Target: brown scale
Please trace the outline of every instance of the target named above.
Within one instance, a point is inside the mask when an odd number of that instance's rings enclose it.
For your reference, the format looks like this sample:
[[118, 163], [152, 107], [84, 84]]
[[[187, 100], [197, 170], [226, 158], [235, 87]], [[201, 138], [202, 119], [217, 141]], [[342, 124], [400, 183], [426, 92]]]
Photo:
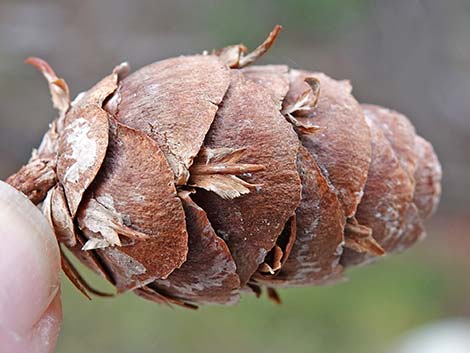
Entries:
[[351, 94], [351, 85], [347, 82], [334, 80], [322, 73], [312, 73], [304, 71], [290, 70], [291, 88], [285, 100], [285, 106], [298, 99], [299, 95], [309, 87], [304, 79], [312, 77], [318, 80], [320, 89], [319, 97], [313, 109], [309, 109], [302, 112], [298, 119], [302, 122], [310, 121], [320, 127], [317, 133], [300, 134], [300, 141], [315, 158], [324, 175], [335, 188], [346, 217], [352, 217], [361, 199], [371, 158], [370, 132], [360, 105]]
[[184, 212], [181, 201], [177, 196], [173, 180], [173, 174], [162, 152], [154, 141], [141, 132], [124, 126], [117, 122], [111, 121], [110, 144], [106, 158], [101, 171], [88, 191], [77, 217], [79, 227], [89, 239], [84, 249], [97, 249], [97, 253], [110, 264], [118, 291], [132, 290], [159, 278], [164, 278], [185, 262], [187, 251], [187, 233]]
[[210, 221], [215, 230], [227, 243], [235, 260], [241, 283], [245, 284], [263, 261], [267, 253], [275, 246], [276, 240], [281, 233], [287, 220], [292, 216], [300, 201], [300, 179], [296, 170], [296, 157], [298, 149], [298, 140], [292, 128], [279, 112], [268, 91], [258, 84], [245, 78], [240, 72], [233, 71], [232, 82], [205, 141], [204, 146], [211, 148], [247, 148], [241, 162], [263, 165], [266, 169], [244, 177], [249, 182], [256, 185], [248, 194], [232, 199], [224, 199], [212, 192], [197, 191], [194, 199], [207, 213]]
[[158, 293], [167, 293], [168, 297], [196, 304], [214, 303], [223, 304], [229, 304], [238, 301], [238, 290], [240, 286], [240, 281], [236, 271], [236, 265], [225, 242], [217, 236], [210, 224], [205, 213], [190, 197], [190, 192], [182, 191], [179, 195], [182, 200], [186, 216], [186, 220], [189, 237], [187, 260], [182, 266], [174, 271], [165, 280], [157, 280], [147, 286]]

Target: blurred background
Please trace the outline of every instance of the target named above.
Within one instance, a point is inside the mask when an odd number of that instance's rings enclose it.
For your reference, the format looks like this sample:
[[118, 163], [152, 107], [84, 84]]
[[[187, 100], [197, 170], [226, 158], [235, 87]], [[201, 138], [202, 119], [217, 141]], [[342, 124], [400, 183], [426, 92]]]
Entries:
[[[44, 57], [59, 74], [67, 80], [73, 95], [88, 88], [120, 62], [126, 60], [135, 68], [171, 56], [193, 53], [242, 41], [252, 48], [262, 41], [276, 23], [285, 26], [278, 41], [262, 62], [283, 63], [294, 67], [325, 71], [333, 77], [352, 80], [355, 95], [360, 101], [377, 103], [394, 108], [408, 115], [420, 134], [432, 142], [443, 165], [443, 197], [437, 214], [427, 225], [429, 238], [402, 255], [385, 259], [372, 266], [348, 271], [349, 280], [333, 286], [282, 290], [283, 305], [277, 306], [268, 301], [245, 296], [239, 305], [231, 308], [211, 307], [193, 311], [158, 306], [128, 294], [111, 300], [98, 299], [88, 302], [64, 280], [64, 325], [57, 352], [69, 353], [138, 352], [238, 352], [398, 352], [399, 339], [420, 327], [444, 320], [465, 320], [470, 314], [470, 0], [427, 1], [409, 0], [385, 1], [296, 0], [284, 1], [224, 1], [84, 0], [78, 1], [0, 0], [0, 179], [4, 179], [25, 163], [55, 115], [45, 81], [33, 68], [22, 63], [30, 55]], [[94, 284], [106, 288], [106, 284], [85, 271]]]

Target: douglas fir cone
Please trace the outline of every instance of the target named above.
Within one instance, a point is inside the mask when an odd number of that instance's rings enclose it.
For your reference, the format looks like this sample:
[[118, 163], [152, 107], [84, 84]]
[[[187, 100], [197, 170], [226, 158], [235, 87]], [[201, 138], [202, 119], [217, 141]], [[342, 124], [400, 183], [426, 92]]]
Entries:
[[[128, 64], [118, 65], [112, 73], [70, 102], [67, 83], [57, 76], [47, 63], [37, 58], [28, 59], [48, 80], [53, 102], [59, 113], [27, 165], [6, 180], [42, 208], [59, 241], [87, 266], [106, 278], [121, 292], [130, 291], [155, 302], [179, 304], [189, 307], [208, 303], [231, 304], [237, 301], [240, 290], [260, 293], [265, 286], [271, 299], [279, 300], [273, 288], [322, 284], [340, 279], [345, 267], [367, 263], [387, 253], [400, 252], [424, 237], [423, 220], [435, 210], [440, 194], [441, 168], [431, 145], [415, 133], [413, 125], [400, 113], [374, 105], [360, 105], [352, 95], [350, 82], [334, 80], [322, 73], [297, 70], [283, 65], [250, 66], [270, 48], [280, 30], [278, 25], [262, 45], [249, 54], [243, 45], [236, 45], [200, 55], [178, 57], [156, 62], [130, 74]], [[62, 268], [75, 285], [85, 294], [103, 294], [88, 286], [63, 253]]]

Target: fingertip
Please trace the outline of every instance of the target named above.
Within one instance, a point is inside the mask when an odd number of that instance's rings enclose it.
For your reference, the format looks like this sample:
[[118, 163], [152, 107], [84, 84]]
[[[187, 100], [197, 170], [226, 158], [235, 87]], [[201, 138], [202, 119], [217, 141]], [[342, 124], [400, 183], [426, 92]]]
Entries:
[[[6, 335], [20, 339], [31, 332], [37, 323], [41, 322], [44, 314], [58, 298], [60, 271], [60, 254], [57, 242], [51, 228], [39, 209], [30, 202], [24, 195], [5, 183], [0, 182], [0, 237], [2, 241], [0, 248], [0, 329], [0, 335]], [[0, 352], [6, 351], [1, 347], [4, 341], [0, 340]], [[57, 305], [52, 308], [57, 312]]]

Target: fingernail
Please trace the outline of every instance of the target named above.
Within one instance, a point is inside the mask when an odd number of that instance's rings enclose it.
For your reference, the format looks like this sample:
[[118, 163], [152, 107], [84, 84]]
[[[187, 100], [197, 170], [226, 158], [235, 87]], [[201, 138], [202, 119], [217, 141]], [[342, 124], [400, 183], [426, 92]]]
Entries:
[[58, 292], [52, 302], [43, 314], [39, 321], [34, 325], [30, 331], [20, 334], [13, 332], [0, 329], [0, 349], [2, 353], [53, 353], [55, 348], [61, 327], [62, 315], [62, 310], [60, 292]]

